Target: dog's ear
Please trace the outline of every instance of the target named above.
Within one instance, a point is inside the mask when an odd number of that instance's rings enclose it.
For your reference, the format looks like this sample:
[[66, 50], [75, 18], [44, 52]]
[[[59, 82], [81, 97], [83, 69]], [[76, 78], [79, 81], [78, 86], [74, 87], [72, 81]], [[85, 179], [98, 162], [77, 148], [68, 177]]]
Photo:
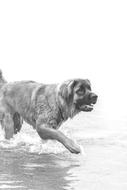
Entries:
[[69, 83], [67, 89], [68, 87], [68, 96], [71, 96], [73, 94], [73, 90], [77, 82], [76, 80], [71, 80]]
[[64, 83], [60, 86], [60, 95], [67, 101], [71, 100], [70, 99], [73, 95], [73, 91], [74, 87], [76, 84], [76, 80], [71, 80], [69, 81], [68, 81]]

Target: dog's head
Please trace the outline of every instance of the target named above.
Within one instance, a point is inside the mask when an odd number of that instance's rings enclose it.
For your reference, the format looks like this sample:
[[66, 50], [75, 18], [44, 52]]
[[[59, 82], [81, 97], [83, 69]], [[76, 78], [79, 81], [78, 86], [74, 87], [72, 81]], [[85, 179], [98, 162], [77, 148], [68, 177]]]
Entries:
[[91, 88], [91, 84], [89, 80], [88, 79], [82, 80], [84, 79], [76, 79], [68, 81], [67, 81], [61, 85], [60, 89], [60, 93], [62, 97], [66, 102], [68, 106], [73, 107], [75, 107], [75, 110], [79, 112], [82, 111], [92, 111], [93, 109], [93, 105], [96, 104], [98, 96], [94, 93], [92, 92]]

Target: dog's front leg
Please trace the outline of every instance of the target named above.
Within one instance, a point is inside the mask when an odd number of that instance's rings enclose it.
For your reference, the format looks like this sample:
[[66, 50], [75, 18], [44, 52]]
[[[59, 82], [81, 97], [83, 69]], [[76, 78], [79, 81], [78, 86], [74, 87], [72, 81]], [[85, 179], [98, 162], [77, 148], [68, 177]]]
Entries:
[[46, 124], [42, 124], [44, 125], [37, 125], [36, 129], [38, 133], [41, 138], [47, 140], [45, 139], [50, 139], [59, 141], [61, 143], [72, 153], [73, 153], [77, 154], [81, 152], [80, 147], [77, 145], [70, 139], [61, 132], [56, 130], [57, 129], [48, 128], [50, 127]]

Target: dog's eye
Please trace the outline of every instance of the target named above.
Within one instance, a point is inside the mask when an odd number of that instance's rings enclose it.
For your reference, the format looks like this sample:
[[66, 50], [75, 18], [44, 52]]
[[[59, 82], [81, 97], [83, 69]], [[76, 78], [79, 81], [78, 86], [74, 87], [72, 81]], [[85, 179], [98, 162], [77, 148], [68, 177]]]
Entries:
[[83, 95], [85, 92], [85, 90], [83, 89], [79, 89], [75, 92], [79, 95]]

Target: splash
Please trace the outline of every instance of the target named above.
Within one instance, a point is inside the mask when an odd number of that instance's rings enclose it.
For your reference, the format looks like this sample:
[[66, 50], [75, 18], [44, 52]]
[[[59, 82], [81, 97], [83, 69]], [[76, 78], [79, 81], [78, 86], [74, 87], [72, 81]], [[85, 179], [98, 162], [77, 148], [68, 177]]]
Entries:
[[[52, 153], [54, 154], [63, 153], [66, 151], [67, 151], [63, 145], [56, 141], [48, 140], [49, 141], [43, 140], [38, 136], [38, 135], [36, 131], [32, 129], [33, 128], [27, 125], [24, 125], [20, 133], [14, 135], [14, 137], [9, 140], [6, 140], [4, 137], [4, 131], [3, 131], [0, 126], [0, 149], [6, 149], [14, 151], [24, 151], [32, 153], [42, 154], [45, 153]], [[70, 136], [70, 133], [67, 131], [69, 130], [64, 130], [64, 133], [68, 136]]]
[[[60, 131], [61, 131], [67, 136], [71, 139], [76, 140], [80, 146], [81, 150], [81, 154], [84, 155], [84, 147], [91, 145], [106, 146], [110, 146], [108, 145], [127, 147], [127, 133], [126, 126], [127, 122], [123, 120], [123, 121], [114, 121], [105, 120], [104, 118], [98, 117], [95, 115], [88, 115], [85, 119], [85, 123], [84, 120], [84, 116], [83, 114], [76, 118], [78, 119], [70, 122], [68, 122], [61, 126]], [[26, 124], [24, 124], [20, 133], [16, 134], [12, 139], [8, 140], [7, 141], [4, 137], [4, 131], [3, 131], [0, 126], [0, 149], [14, 151], [23, 151], [34, 154], [46, 154], [50, 153], [57, 154], [70, 154], [68, 150], [60, 143], [56, 141], [50, 140], [46, 141], [41, 139], [35, 130], [30, 126]]]

